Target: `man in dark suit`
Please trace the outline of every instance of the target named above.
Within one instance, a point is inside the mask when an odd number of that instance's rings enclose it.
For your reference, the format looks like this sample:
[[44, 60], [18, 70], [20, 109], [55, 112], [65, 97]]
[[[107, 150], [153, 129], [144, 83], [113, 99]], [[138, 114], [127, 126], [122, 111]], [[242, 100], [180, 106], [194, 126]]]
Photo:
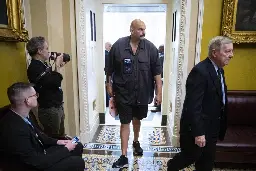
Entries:
[[11, 105], [10, 110], [0, 119], [0, 164], [1, 162], [0, 168], [4, 171], [24, 170], [53, 171], [83, 171], [85, 166], [82, 156], [83, 146], [79, 143], [72, 143], [71, 140], [59, 140], [48, 137], [37, 129], [29, 120], [28, 115], [31, 109], [37, 106], [37, 99], [38, 95], [32, 86], [26, 83], [16, 83], [8, 88], [7, 92]]
[[186, 95], [180, 122], [180, 142], [181, 152], [168, 161], [168, 171], [177, 171], [195, 163], [196, 171], [212, 171], [215, 157], [216, 145], [218, 138], [223, 141], [226, 130], [226, 120], [227, 88], [225, 82], [224, 72], [223, 67], [228, 64], [233, 55], [233, 46], [232, 41], [228, 38], [220, 36], [217, 36], [210, 41], [209, 45], [208, 58], [207, 58], [199, 63], [193, 68], [188, 76], [186, 84]]

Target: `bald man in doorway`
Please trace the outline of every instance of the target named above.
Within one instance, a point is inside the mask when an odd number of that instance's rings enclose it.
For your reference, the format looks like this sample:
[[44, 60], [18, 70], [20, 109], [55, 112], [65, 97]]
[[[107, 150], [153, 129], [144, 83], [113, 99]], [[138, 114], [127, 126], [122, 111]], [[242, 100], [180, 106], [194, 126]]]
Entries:
[[122, 154], [118, 160], [113, 163], [113, 168], [127, 168], [128, 166], [127, 150], [130, 131], [130, 123], [132, 120], [134, 134], [133, 149], [134, 155], [143, 156], [143, 151], [138, 140], [142, 119], [147, 117], [148, 109], [148, 105], [153, 101], [154, 95], [154, 89], [156, 86], [156, 91], [155, 102], [160, 106], [162, 99], [162, 84], [161, 77], [162, 69], [160, 60], [158, 55], [158, 51], [154, 44], [145, 39], [145, 32], [146, 26], [144, 22], [138, 19], [131, 21], [130, 30], [131, 35], [126, 37], [121, 38], [114, 43], [109, 54], [109, 59], [106, 65], [107, 78], [107, 91], [110, 96], [114, 96], [121, 124], [120, 132], [121, 136], [121, 144]]

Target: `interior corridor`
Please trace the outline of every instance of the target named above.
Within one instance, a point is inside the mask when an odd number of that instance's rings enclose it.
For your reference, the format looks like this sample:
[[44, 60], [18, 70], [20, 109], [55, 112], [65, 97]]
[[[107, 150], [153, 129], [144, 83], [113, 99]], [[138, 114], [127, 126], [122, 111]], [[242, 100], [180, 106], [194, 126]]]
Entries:
[[[0, 100], [1, 107], [10, 104], [5, 90], [16, 81], [27, 82], [27, 68], [31, 60], [25, 48], [26, 43], [31, 37], [44, 36], [49, 46], [49, 52], [67, 53], [71, 56], [71, 60], [65, 66], [61, 72], [63, 79], [61, 87], [63, 91], [63, 106], [65, 113], [65, 133], [73, 137], [77, 135], [84, 146], [83, 157], [85, 164], [85, 171], [114, 171], [119, 169], [113, 169], [112, 164], [121, 156], [120, 131], [120, 121], [118, 117], [114, 118], [109, 114], [109, 110], [106, 106], [106, 89], [104, 67], [104, 43], [108, 41], [112, 43], [121, 37], [130, 35], [130, 17], [123, 18], [116, 14], [119, 18], [118, 23], [110, 13], [106, 24], [110, 25], [104, 33], [104, 11], [120, 12], [120, 8], [125, 6], [131, 16], [139, 18], [139, 14], [135, 12], [137, 8], [157, 12], [164, 12], [164, 16], [148, 18], [149, 32], [146, 36], [149, 41], [155, 40], [155, 46], [164, 45], [163, 87], [161, 112], [153, 112], [153, 104], [149, 105], [149, 110], [147, 118], [143, 119], [139, 140], [145, 154], [141, 157], [134, 157], [132, 148], [133, 134], [131, 125], [128, 150], [129, 168], [122, 170], [137, 171], [167, 171], [167, 161], [180, 151], [179, 146], [179, 137], [180, 121], [186, 89], [186, 82], [188, 74], [195, 65], [206, 58], [208, 54], [208, 43], [210, 39], [218, 35], [223, 35], [221, 31], [224, 18], [223, 9], [232, 7], [235, 1], [221, 0], [215, 1], [207, 0], [74, 0], [8, 0], [7, 9], [15, 14], [9, 18], [13, 22], [3, 26], [0, 22], [0, 53], [2, 58], [0, 60], [3, 72], [1, 77]], [[232, 96], [228, 93], [228, 97], [233, 99], [230, 106], [234, 110], [229, 114], [238, 128], [238, 132], [232, 132], [233, 125], [228, 125], [231, 131], [230, 135], [220, 148], [220, 162], [226, 163], [223, 167], [216, 166], [215, 171], [255, 171], [256, 169], [245, 169], [248, 163], [247, 157], [252, 159], [248, 162], [255, 164], [256, 147], [255, 140], [255, 123], [249, 134], [245, 128], [252, 127], [255, 119], [255, 114], [249, 110], [256, 106], [256, 95], [255, 91], [256, 83], [256, 52], [254, 44], [240, 44], [234, 45], [235, 57], [225, 71], [227, 78], [228, 91], [235, 92]], [[125, 29], [114, 29], [117, 24], [125, 25]], [[196, 171], [192, 165], [182, 171]], [[227, 153], [232, 164], [226, 162], [225, 157]], [[237, 156], [237, 161], [233, 162], [233, 153]], [[252, 40], [256, 41], [256, 31]], [[148, 15], [148, 11], [144, 11], [144, 16]], [[158, 21], [161, 21], [165, 26], [160, 25]], [[247, 96], [240, 92], [245, 91]], [[37, 111], [34, 117], [38, 118]], [[228, 20], [233, 17], [227, 16]], [[241, 137], [246, 137], [241, 141]]]

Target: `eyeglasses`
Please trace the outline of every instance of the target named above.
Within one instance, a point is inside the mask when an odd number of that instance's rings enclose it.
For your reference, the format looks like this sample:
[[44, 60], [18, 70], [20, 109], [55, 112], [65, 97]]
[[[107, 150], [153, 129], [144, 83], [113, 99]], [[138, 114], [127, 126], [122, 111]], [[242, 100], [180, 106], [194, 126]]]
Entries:
[[36, 97], [37, 99], [39, 96], [39, 94], [37, 93], [33, 95], [26, 98]]

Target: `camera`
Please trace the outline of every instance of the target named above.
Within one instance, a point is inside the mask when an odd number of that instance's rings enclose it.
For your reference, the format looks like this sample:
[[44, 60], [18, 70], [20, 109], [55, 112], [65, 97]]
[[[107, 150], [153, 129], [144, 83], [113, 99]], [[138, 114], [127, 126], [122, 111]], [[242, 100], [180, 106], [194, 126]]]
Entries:
[[[69, 62], [71, 59], [70, 55], [65, 53], [63, 53], [63, 62]], [[51, 52], [50, 58], [51, 60], [55, 60], [57, 56], [61, 55], [61, 53], [55, 52]], [[53, 56], [56, 54], [56, 57]]]

